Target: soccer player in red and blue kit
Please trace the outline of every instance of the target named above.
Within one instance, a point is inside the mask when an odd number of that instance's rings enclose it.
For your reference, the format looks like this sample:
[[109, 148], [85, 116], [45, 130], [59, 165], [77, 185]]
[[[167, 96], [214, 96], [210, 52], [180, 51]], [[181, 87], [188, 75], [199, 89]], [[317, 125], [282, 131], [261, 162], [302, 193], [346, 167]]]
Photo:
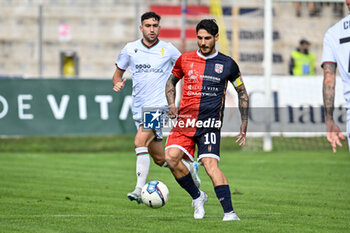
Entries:
[[[204, 204], [207, 200], [208, 196], [195, 185], [191, 175], [181, 161], [182, 157], [187, 157], [193, 161], [195, 147], [197, 144], [198, 150], [198, 160], [201, 162], [212, 181], [217, 197], [223, 207], [224, 213], [223, 221], [240, 220], [234, 211], [232, 204], [230, 191], [227, 179], [218, 166], [220, 158], [220, 132], [222, 124], [226, 89], [229, 81], [233, 84], [238, 94], [241, 117], [241, 121], [240, 133], [235, 136], [239, 138], [235, 141], [241, 146], [245, 144], [248, 119], [248, 108], [249, 102], [247, 93], [241, 78], [239, 67], [233, 59], [219, 52], [215, 48], [215, 44], [219, 37], [217, 23], [212, 19], [204, 19], [198, 23], [196, 29], [197, 37], [198, 51], [188, 52], [183, 54], [178, 58], [166, 85], [166, 95], [168, 103], [170, 118], [177, 118], [177, 123], [173, 128], [168, 138], [166, 146], [165, 158], [172, 173], [179, 184], [183, 188], [192, 196], [194, 209], [194, 219], [203, 219], [205, 214]], [[184, 79], [181, 101], [178, 109], [175, 105], [175, 100], [176, 92], [175, 85], [180, 79]]]

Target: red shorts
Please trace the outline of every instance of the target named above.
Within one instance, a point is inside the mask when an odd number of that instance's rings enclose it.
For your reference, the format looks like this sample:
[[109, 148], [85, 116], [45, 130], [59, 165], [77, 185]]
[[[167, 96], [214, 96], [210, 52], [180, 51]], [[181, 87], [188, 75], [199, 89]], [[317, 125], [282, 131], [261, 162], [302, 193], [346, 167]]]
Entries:
[[[216, 158], [219, 162], [220, 158], [220, 131], [216, 130], [196, 137], [191, 136], [187, 136], [182, 133], [177, 131], [173, 132], [168, 136], [165, 148], [166, 151], [169, 148], [177, 148], [183, 151], [185, 155], [182, 157], [186, 160], [194, 161], [194, 156], [196, 145], [197, 143], [198, 149], [198, 156], [197, 161], [204, 157], [209, 157]], [[211, 136], [210, 138], [214, 140], [208, 140], [209, 136]]]
[[173, 147], [178, 148], [184, 152], [185, 154], [183, 158], [186, 160], [194, 161], [195, 146], [196, 144], [194, 141], [193, 137], [189, 137], [179, 132], [173, 132], [168, 136], [166, 144], [165, 149], [166, 150]]

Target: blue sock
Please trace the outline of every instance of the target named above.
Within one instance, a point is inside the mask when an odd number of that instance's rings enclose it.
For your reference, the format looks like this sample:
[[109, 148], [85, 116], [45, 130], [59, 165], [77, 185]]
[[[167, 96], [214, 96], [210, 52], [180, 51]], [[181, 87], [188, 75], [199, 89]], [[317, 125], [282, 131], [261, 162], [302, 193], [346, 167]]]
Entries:
[[190, 173], [187, 173], [189, 174], [176, 180], [183, 189], [184, 189], [191, 195], [192, 199], [195, 199], [199, 197], [200, 196], [200, 192], [196, 185], [195, 184]]
[[216, 195], [222, 206], [224, 211], [224, 213], [228, 213], [233, 211], [234, 212], [231, 199], [231, 195], [229, 187], [229, 185], [222, 185], [214, 187], [214, 189], [216, 193]]

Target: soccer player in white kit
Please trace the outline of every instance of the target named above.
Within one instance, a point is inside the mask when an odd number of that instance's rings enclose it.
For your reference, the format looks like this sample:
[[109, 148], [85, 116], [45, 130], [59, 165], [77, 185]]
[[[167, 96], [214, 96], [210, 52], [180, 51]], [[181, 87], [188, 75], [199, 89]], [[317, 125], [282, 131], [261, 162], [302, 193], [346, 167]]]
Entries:
[[[148, 175], [150, 163], [149, 155], [151, 155], [155, 163], [161, 166], [166, 166], [165, 159], [164, 150], [161, 143], [162, 137], [162, 133], [161, 129], [144, 129], [142, 123], [142, 109], [149, 107], [153, 108], [157, 107], [162, 108], [167, 107], [167, 103], [165, 95], [165, 85], [174, 64], [181, 53], [170, 43], [159, 40], [158, 37], [160, 28], [159, 24], [160, 16], [153, 12], [146, 12], [141, 17], [141, 23], [140, 30], [143, 34], [143, 38], [129, 43], [123, 48], [116, 62], [116, 70], [113, 77], [113, 90], [117, 92], [121, 91], [125, 84], [126, 79], [122, 80], [124, 72], [128, 68], [132, 76], [133, 86], [132, 96], [133, 96], [132, 110], [135, 123], [138, 130], [134, 140], [136, 156], [137, 156], [136, 167], [137, 181], [135, 191], [128, 193], [129, 200], [135, 200], [139, 203], [141, 202], [140, 195], [142, 187], [144, 186]], [[198, 169], [198, 164], [191, 164], [191, 166], [187, 164], [188, 168], [192, 170], [192, 174], [199, 179], [196, 173]]]
[[[336, 72], [336, 67], [338, 67], [342, 80], [344, 97], [346, 101], [347, 117], [347, 122], [348, 144], [350, 144], [350, 70], [350, 15], [348, 15], [330, 28], [328, 30], [325, 35], [323, 43], [322, 63], [322, 67], [324, 71], [323, 92], [323, 98], [325, 110], [327, 133], [327, 139], [331, 145], [334, 153], [336, 153], [336, 146], [342, 146], [340, 139], [345, 141], [345, 138], [340, 129], [333, 119], [335, 90]], [[350, 11], [350, 0], [345, 0], [346, 4]]]

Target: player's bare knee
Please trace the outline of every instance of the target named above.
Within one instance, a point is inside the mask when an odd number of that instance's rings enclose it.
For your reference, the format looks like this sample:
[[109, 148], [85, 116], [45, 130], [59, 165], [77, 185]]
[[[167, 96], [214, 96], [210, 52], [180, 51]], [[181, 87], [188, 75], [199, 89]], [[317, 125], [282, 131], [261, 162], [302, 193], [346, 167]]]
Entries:
[[176, 161], [177, 161], [171, 154], [166, 152], [165, 155], [165, 160], [170, 168], [176, 167], [177, 163]]
[[205, 167], [205, 169], [208, 175], [211, 177], [217, 172], [217, 168], [213, 167], [208, 166], [210, 167]]
[[215, 159], [210, 158], [209, 160], [209, 158], [207, 159], [208, 158], [203, 158], [201, 161], [208, 175], [211, 176], [216, 173], [217, 173], [219, 169], [220, 170], [218, 166], [217, 160]]
[[135, 137], [134, 143], [135, 147], [135, 148], [142, 147], [146, 147], [148, 146], [145, 140], [140, 139], [139, 137]]
[[165, 158], [155, 157], [153, 157], [154, 163], [155, 163], [160, 166], [163, 166], [165, 162]]
[[166, 150], [165, 155], [165, 160], [170, 168], [173, 168], [177, 166], [180, 160], [178, 157], [176, 153], [175, 153], [170, 149], [168, 150]]

